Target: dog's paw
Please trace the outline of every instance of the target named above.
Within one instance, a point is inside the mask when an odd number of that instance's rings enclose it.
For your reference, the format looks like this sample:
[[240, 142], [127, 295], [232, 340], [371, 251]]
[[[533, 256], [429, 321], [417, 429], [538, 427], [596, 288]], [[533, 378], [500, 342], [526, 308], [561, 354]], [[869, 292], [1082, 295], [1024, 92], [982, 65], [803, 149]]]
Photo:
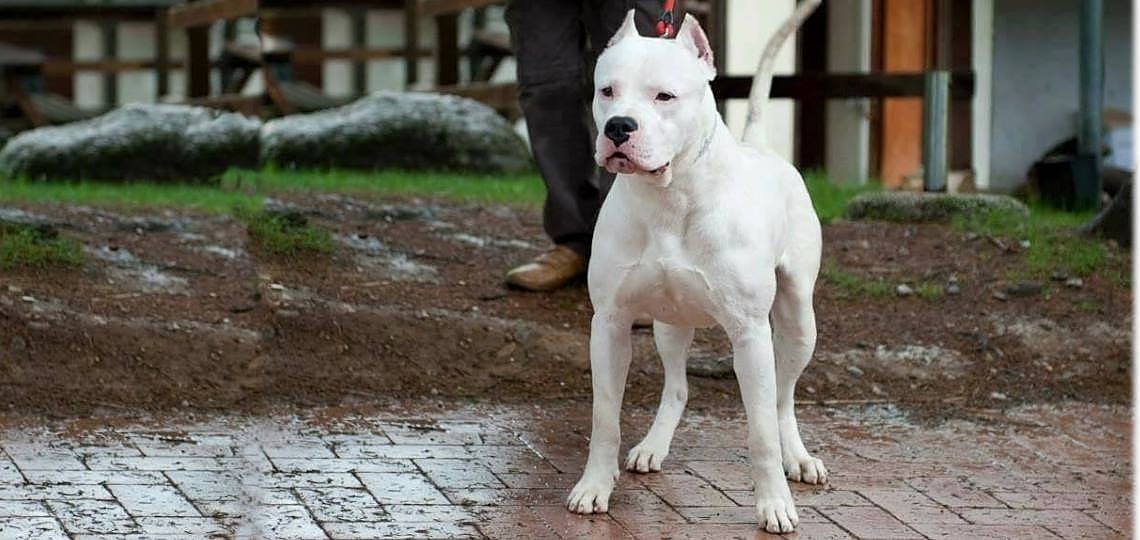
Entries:
[[661, 471], [663, 462], [668, 453], [669, 449], [643, 441], [630, 450], [626, 461], [625, 468], [630, 471], [642, 473], [657, 472]]
[[787, 479], [808, 484], [827, 484], [828, 472], [822, 461], [809, 455], [806, 455], [801, 458], [797, 458], [785, 459], [783, 463]]
[[608, 502], [614, 486], [613, 478], [595, 479], [584, 476], [573, 488], [567, 500], [567, 508], [572, 512], [581, 514], [608, 513]]
[[760, 527], [769, 533], [778, 534], [793, 532], [799, 521], [794, 504], [790, 498], [776, 497], [778, 498], [758, 499], [756, 506]]

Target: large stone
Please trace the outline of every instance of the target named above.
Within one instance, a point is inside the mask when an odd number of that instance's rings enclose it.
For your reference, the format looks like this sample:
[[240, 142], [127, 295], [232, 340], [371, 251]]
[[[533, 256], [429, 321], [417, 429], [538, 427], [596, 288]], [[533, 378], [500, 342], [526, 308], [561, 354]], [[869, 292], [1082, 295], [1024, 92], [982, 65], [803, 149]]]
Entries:
[[956, 217], [969, 217], [994, 212], [1013, 212], [1027, 216], [1029, 211], [1025, 205], [1013, 197], [991, 194], [959, 194], [923, 193], [900, 191], [883, 191], [861, 194], [849, 201], [845, 210], [845, 216], [849, 219], [863, 219], [905, 222], [942, 222], [949, 221]]
[[471, 99], [438, 94], [380, 92], [344, 106], [311, 114], [290, 116], [267, 122], [262, 131], [261, 154], [263, 163], [291, 168], [346, 169], [448, 170], [492, 173], [521, 172], [531, 168], [530, 155], [524, 143], [505, 120], [489, 108]]
[[40, 128], [22, 133], [11, 139], [0, 152], [0, 173], [8, 176], [35, 179], [163, 180], [197, 180], [215, 178], [230, 167], [256, 167], [258, 158], [258, 134], [261, 124], [259, 120], [205, 108], [176, 105], [129, 105], [92, 119], [60, 126]]

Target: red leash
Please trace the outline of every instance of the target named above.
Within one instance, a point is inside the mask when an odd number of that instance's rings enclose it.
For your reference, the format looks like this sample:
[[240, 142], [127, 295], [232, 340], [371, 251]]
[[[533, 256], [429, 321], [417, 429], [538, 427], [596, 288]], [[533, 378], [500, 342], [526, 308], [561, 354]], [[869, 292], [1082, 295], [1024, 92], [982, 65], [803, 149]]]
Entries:
[[673, 12], [674, 8], [675, 0], [663, 0], [663, 11], [656, 25], [656, 30], [658, 37], [665, 38], [672, 37], [675, 33]]

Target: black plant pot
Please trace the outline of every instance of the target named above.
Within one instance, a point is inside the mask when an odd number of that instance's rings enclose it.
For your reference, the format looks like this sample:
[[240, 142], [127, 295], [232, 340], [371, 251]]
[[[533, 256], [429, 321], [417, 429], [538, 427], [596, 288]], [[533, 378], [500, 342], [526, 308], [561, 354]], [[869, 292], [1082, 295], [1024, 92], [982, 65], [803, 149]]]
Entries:
[[1096, 208], [1099, 203], [1100, 180], [1094, 155], [1053, 155], [1044, 158], [1033, 165], [1042, 201], [1051, 206], [1062, 210], [1073, 211]]

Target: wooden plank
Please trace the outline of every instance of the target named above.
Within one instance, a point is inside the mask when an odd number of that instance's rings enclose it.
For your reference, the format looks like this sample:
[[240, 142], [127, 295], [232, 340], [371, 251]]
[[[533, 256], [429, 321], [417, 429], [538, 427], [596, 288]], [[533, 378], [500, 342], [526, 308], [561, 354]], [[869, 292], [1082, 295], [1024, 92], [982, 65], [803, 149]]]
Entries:
[[40, 127], [48, 125], [48, 121], [35, 106], [17, 77], [6, 77], [5, 84], [9, 93], [14, 99], [21, 112], [33, 127]]
[[[822, 169], [826, 166], [827, 118], [827, 108], [823, 97], [801, 100], [796, 107], [795, 150], [795, 162], [798, 167], [805, 169]], [[796, 38], [798, 49], [799, 64], [796, 71], [804, 72], [826, 72], [828, 65], [828, 43], [829, 3], [823, 2], [808, 18], [797, 32]]]
[[237, 112], [249, 116], [257, 116], [260, 112], [264, 105], [264, 100], [263, 96], [248, 96], [236, 94], [221, 94], [223, 95], [188, 99], [182, 103], [188, 105], [192, 105]]
[[170, 28], [185, 28], [207, 26], [215, 22], [256, 14], [258, 9], [258, 0], [197, 0], [170, 7], [167, 19]]
[[[967, 170], [973, 167], [973, 100], [951, 102], [950, 135], [950, 170]], [[968, 23], [973, 20], [972, 2], [952, 2], [950, 27], [951, 33], [950, 69], [968, 69], [972, 67], [972, 44], [973, 40], [972, 25]], [[951, 2], [951, 0], [940, 0], [946, 2]]]
[[453, 85], [459, 83], [458, 18], [458, 14], [443, 14], [435, 17], [437, 28], [436, 75], [435, 84], [442, 86]]
[[[407, 56], [403, 47], [390, 47], [388, 48], [359, 48], [330, 50], [309, 48], [297, 48], [292, 55], [295, 63], [315, 63], [327, 60], [348, 60], [361, 61], [403, 58]], [[429, 49], [421, 49], [418, 54], [421, 59], [433, 56], [433, 51]]]
[[[114, 21], [104, 20], [99, 23], [102, 45], [102, 58], [114, 60], [118, 58], [117, 25]], [[117, 73], [103, 72], [102, 74], [104, 91], [103, 96], [104, 103], [110, 107], [114, 107], [118, 105], [118, 78]]]
[[[364, 50], [367, 44], [367, 10], [357, 8], [350, 10], [351, 24], [351, 35], [352, 48], [357, 51]], [[352, 86], [354, 95], [361, 96], [367, 94], [367, 58], [354, 57], [352, 65]], [[397, 52], [402, 56], [402, 47]]]
[[[157, 70], [158, 62], [151, 60], [112, 60], [76, 61], [57, 59], [49, 59], [44, 65], [43, 71], [45, 75], [56, 76], [68, 76], [80, 71], [91, 71], [108, 73], [115, 73], [137, 71]], [[183, 62], [167, 62], [168, 69], [180, 69], [185, 66]]]
[[[924, 71], [928, 66], [929, 45], [933, 38], [929, 15], [931, 0], [884, 0], [883, 39], [883, 72], [907, 71]], [[922, 113], [922, 103], [919, 99], [885, 99], [882, 108], [882, 126], [880, 176], [885, 186], [896, 187], [905, 183], [905, 177], [918, 171], [921, 163]]]
[[210, 92], [210, 64], [208, 41], [209, 43], [209, 26], [196, 26], [187, 28], [188, 48], [187, 90], [186, 97], [191, 98], [196, 98], [208, 96]]
[[37, 67], [41, 65], [45, 62], [45, 55], [37, 51], [3, 43], [0, 43], [0, 67]]
[[419, 10], [422, 16], [428, 17], [449, 14], [456, 14], [466, 9], [501, 4], [505, 0], [420, 0], [420, 5]]
[[473, 99], [513, 118], [521, 117], [521, 111], [518, 102], [518, 92], [516, 83], [488, 83], [482, 82], [468, 84], [437, 87], [432, 91], [445, 94], [457, 95]]
[[171, 67], [169, 37], [169, 27], [167, 21], [167, 12], [165, 8], [156, 11], [155, 32], [156, 38], [154, 68], [156, 72], [156, 91], [159, 101], [169, 93], [169, 74]]
[[[794, 75], [774, 75], [770, 97], [776, 99], [798, 99], [803, 100], [828, 99], [911, 97], [922, 97], [924, 85], [922, 73], [803, 73]], [[716, 78], [711, 84], [718, 99], [747, 99], [752, 81], [752, 76], [729, 76]], [[968, 70], [953, 71], [951, 77], [952, 99], [968, 99], [974, 96], [974, 73]]]
[[410, 89], [418, 80], [418, 58], [415, 52], [419, 50], [419, 17], [418, 13], [419, 5], [419, 0], [405, 0], [404, 19], [405, 86]]

